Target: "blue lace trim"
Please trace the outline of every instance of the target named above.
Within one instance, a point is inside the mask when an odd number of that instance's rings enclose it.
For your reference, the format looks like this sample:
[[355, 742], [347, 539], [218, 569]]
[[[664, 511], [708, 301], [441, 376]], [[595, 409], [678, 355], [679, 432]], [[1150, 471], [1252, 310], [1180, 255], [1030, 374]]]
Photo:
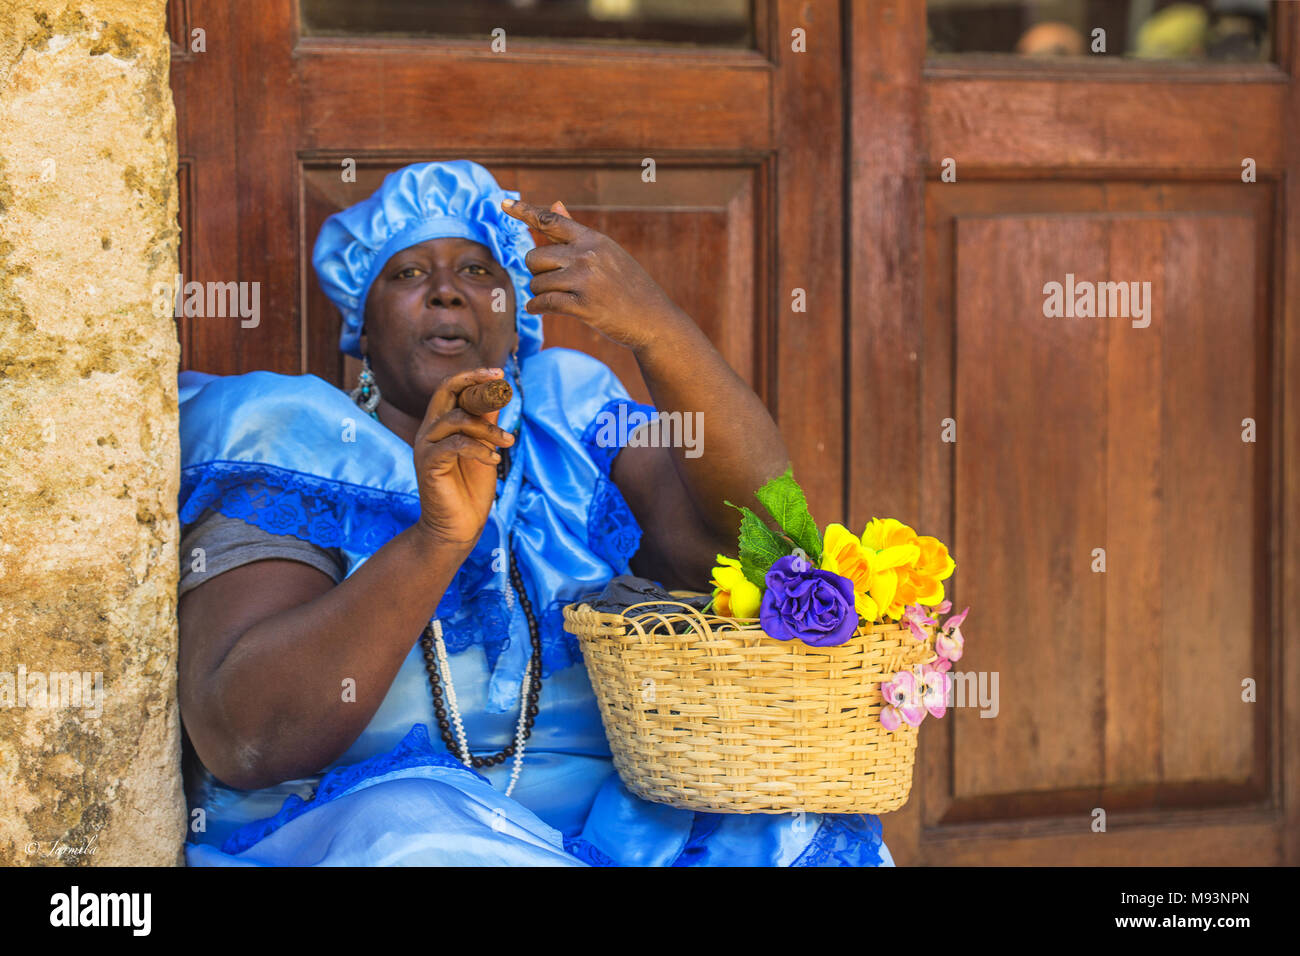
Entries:
[[629, 560], [639, 549], [642, 534], [642, 530], [614, 482], [604, 477], [598, 477], [588, 513], [588, 543], [595, 553], [614, 568], [617, 574], [630, 574]]
[[820, 866], [857, 867], [877, 867], [881, 865], [880, 849], [883, 839], [881, 822], [878, 816], [869, 814], [824, 814], [810, 844], [791, 865], [803, 867]]
[[[505, 595], [500, 589], [481, 589], [462, 606], [458, 613], [444, 617], [444, 638], [449, 654], [457, 653], [480, 643], [484, 648], [489, 669], [495, 669], [499, 657], [510, 645], [509, 627], [510, 613]], [[563, 607], [574, 601], [573, 597], [560, 597], [552, 600], [538, 619], [542, 656], [542, 678], [547, 679], [554, 673], [580, 662], [582, 658], [578, 640], [563, 628]]]
[[227, 516], [241, 519], [273, 534], [288, 534], [322, 547], [341, 547], [356, 552], [370, 554], [419, 519], [419, 497], [329, 479], [259, 462], [216, 461], [205, 462], [182, 469], [179, 499], [179, 519], [182, 524], [193, 522], [209, 507]]
[[[443, 632], [448, 654], [459, 653], [476, 644], [484, 646], [489, 668], [495, 668], [499, 655], [510, 645], [509, 630], [510, 615], [505, 596], [501, 590], [484, 588], [474, 592], [468, 599], [462, 596], [454, 613], [446, 614], [440, 603], [439, 613], [444, 623]], [[461, 582], [458, 574], [455, 582], [459, 588]]]
[[705, 852], [707, 840], [723, 821], [723, 815], [714, 813], [695, 812], [691, 832], [685, 845], [671, 866], [677, 867], [696, 866]]
[[599, 440], [601, 432], [608, 420], [606, 415], [613, 415], [616, 421], [621, 406], [627, 406], [626, 418], [638, 411], [652, 418], [656, 412], [654, 406], [637, 402], [629, 398], [615, 398], [605, 403], [585, 429], [581, 439], [590, 456], [605, 477], [609, 477], [613, 460], [621, 449], [628, 435], [619, 435], [616, 442], [602, 444]]
[[447, 753], [434, 751], [425, 724], [415, 724], [399, 744], [392, 750], [358, 763], [332, 770], [323, 776], [311, 800], [305, 801], [297, 795], [290, 795], [275, 815], [246, 824], [231, 834], [222, 845], [222, 853], [233, 855], [247, 850], [281, 827], [305, 813], [343, 795], [367, 779], [410, 767], [435, 766], [463, 770], [488, 783], [484, 777]]
[[[879, 851], [883, 838], [879, 816], [857, 814], [853, 815], [823, 815], [809, 845], [790, 866], [809, 867], [876, 867], [882, 864]], [[696, 812], [686, 844], [671, 865], [675, 867], [699, 866], [704, 858], [708, 841], [724, 818], [723, 814]], [[619, 866], [617, 862], [585, 838], [565, 836], [564, 851], [593, 866]]]
[[629, 560], [640, 547], [642, 531], [619, 489], [609, 477], [613, 462], [627, 436], [619, 434], [617, 443], [603, 443], [599, 440], [609, 415], [618, 416], [620, 407], [626, 407], [625, 420], [638, 411], [651, 418], [657, 411], [652, 405], [636, 402], [629, 398], [615, 398], [604, 404], [584, 431], [582, 442], [600, 472], [588, 511], [588, 542], [593, 551], [614, 568], [617, 574], [630, 574]]
[[580, 837], [570, 837], [566, 836], [563, 841], [564, 849], [568, 853], [591, 866], [610, 867], [620, 865], [590, 842]]
[[553, 600], [545, 610], [540, 621], [540, 634], [542, 646], [543, 666], [543, 676], [582, 661], [580, 645], [576, 637], [563, 629], [563, 609], [566, 605], [574, 602], [575, 598], [569, 597], [561, 597]]

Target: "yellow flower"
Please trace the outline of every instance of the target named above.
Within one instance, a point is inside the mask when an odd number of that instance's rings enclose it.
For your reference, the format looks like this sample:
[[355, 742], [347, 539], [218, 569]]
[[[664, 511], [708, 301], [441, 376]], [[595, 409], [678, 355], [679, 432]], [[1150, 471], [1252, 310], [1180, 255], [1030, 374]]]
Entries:
[[740, 568], [740, 560], [718, 554], [717, 559], [720, 565], [713, 569], [712, 579], [715, 612], [722, 616], [745, 618], [758, 617], [761, 601], [761, 590], [746, 578]]
[[899, 548], [908, 548], [911, 556], [897, 565], [897, 581], [895, 590], [885, 609], [886, 617], [898, 620], [907, 606], [914, 604], [933, 606], [944, 600], [944, 588], [940, 582], [951, 576], [956, 566], [945, 547], [938, 539], [928, 536], [918, 536], [912, 528], [894, 519], [872, 519], [864, 530], [862, 541], [865, 546], [891, 552]]
[[955, 563], [944, 544], [934, 537], [919, 536], [920, 555], [914, 567], [909, 570], [908, 577], [901, 587], [905, 593], [900, 595], [906, 603], [932, 606], [942, 603], [945, 597], [945, 589], [941, 582], [951, 576], [955, 569]]
[[864, 545], [878, 551], [894, 546], [910, 544], [915, 544], [918, 536], [914, 530], [895, 519], [889, 518], [884, 519], [874, 518], [868, 522], [861, 539]]
[[824, 536], [822, 569], [842, 575], [854, 583], [856, 610], [869, 621], [875, 621], [883, 610], [887, 611], [894, 601], [899, 578], [897, 568], [916, 559], [918, 550], [909, 544], [879, 550], [866, 545], [840, 524], [830, 524]]

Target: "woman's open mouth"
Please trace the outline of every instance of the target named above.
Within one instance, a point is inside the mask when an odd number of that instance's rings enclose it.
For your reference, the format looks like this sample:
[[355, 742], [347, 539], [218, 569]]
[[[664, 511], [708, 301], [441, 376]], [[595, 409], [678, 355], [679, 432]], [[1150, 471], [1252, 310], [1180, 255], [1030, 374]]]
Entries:
[[473, 345], [468, 336], [455, 326], [444, 326], [435, 330], [433, 335], [420, 340], [431, 350], [439, 355], [459, 355], [463, 352], [469, 350]]
[[472, 343], [466, 338], [460, 336], [444, 335], [435, 335], [422, 340], [425, 345], [437, 354], [445, 356], [453, 356], [461, 354], [471, 348]]

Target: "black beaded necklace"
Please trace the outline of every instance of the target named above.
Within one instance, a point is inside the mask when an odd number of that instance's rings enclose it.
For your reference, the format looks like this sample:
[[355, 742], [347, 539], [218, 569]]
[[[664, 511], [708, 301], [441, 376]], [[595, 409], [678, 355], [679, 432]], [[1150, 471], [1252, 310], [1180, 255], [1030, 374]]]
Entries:
[[[443, 741], [448, 751], [476, 769], [501, 764], [516, 753], [515, 740], [495, 754], [481, 757], [459, 752], [447, 714], [434, 648], [433, 630], [431, 624], [426, 626], [420, 639], [433, 697], [433, 707]], [[511, 584], [527, 620], [532, 651], [528, 667], [529, 687], [526, 701], [524, 740], [529, 738], [539, 709], [538, 704], [541, 686], [541, 648], [539, 627], [518, 566], [511, 536], [509, 551], [509, 573]], [[502, 458], [497, 467], [498, 478], [503, 480], [508, 472], [508, 449], [502, 449]]]

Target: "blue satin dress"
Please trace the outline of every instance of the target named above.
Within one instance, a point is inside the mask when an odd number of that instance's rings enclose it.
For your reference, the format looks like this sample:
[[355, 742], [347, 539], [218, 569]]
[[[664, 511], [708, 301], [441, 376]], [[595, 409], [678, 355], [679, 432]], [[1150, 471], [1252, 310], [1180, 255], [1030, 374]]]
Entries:
[[[430, 688], [417, 638], [373, 719], [352, 746], [320, 775], [254, 791], [233, 790], [199, 766], [190, 790], [191, 819], [203, 822], [185, 847], [189, 865], [633, 865], [893, 866], [875, 815], [698, 813], [643, 801], [630, 794], [617, 777], [577, 641], [563, 630], [561, 607], [627, 571], [642, 532], [608, 473], [617, 450], [596, 441], [600, 412], [637, 407], [607, 366], [581, 353], [554, 347], [531, 355], [522, 365], [516, 394], [498, 424], [520, 433], [483, 534], [438, 605], [453, 682], [472, 751], [493, 754], [513, 739], [521, 680], [530, 652], [527, 624], [494, 549], [505, 547], [512, 528], [518, 563], [541, 627], [543, 680], [537, 717], [517, 785], [508, 799], [504, 794], [513, 761], [475, 772], [450, 755], [436, 733]], [[186, 371], [180, 377], [182, 480], [179, 502], [182, 525], [211, 507], [267, 530], [342, 550], [350, 575], [387, 541], [419, 518], [419, 503], [411, 447], [317, 376], [255, 372], [227, 378]]]

